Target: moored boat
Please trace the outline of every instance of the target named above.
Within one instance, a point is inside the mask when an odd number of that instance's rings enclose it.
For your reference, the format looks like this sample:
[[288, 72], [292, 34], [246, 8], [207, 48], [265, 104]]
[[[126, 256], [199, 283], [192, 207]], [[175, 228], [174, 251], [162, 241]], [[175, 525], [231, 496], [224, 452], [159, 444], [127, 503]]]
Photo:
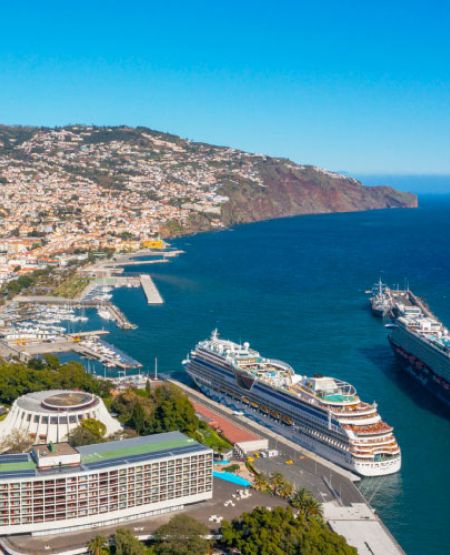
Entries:
[[242, 406], [243, 410], [252, 410], [261, 424], [276, 421], [277, 431], [327, 459], [364, 476], [378, 476], [397, 472], [401, 466], [401, 453], [391, 426], [382, 421], [375, 403], [370, 404], [362, 401], [351, 384], [328, 376], [308, 376], [296, 374], [290, 365], [282, 361], [265, 358], [246, 343], [242, 345], [218, 337], [216, 330], [209, 339], [199, 342], [184, 362], [187, 371], [201, 391], [221, 403]]

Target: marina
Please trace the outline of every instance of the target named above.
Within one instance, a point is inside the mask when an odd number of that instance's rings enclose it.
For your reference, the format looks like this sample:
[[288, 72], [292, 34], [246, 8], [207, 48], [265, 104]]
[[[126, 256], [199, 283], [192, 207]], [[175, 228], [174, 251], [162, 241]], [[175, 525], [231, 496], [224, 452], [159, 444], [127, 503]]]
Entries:
[[142, 368], [142, 364], [122, 351], [100, 339], [100, 337], [109, 333], [102, 330], [98, 330], [81, 334], [61, 335], [52, 339], [51, 341], [34, 338], [24, 337], [18, 340], [11, 341], [0, 339], [0, 352], [4, 353], [10, 356], [16, 356], [21, 360], [27, 362], [32, 358], [46, 354], [76, 353], [85, 358], [96, 360], [109, 369], [128, 370]]

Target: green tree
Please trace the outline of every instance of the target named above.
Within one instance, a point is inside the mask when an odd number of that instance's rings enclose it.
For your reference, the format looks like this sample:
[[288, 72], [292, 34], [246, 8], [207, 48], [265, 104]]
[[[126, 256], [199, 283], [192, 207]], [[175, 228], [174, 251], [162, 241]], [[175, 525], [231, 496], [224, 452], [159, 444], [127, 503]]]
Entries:
[[236, 550], [242, 555], [357, 555], [356, 549], [348, 545], [343, 537], [335, 533], [322, 521], [315, 519], [308, 521], [295, 517], [290, 508], [276, 508], [271, 511], [264, 507], [258, 507], [250, 513], [245, 513], [231, 522], [224, 521], [221, 528], [223, 544], [227, 547]]
[[144, 545], [134, 536], [130, 530], [123, 528], [118, 528], [114, 534], [115, 554], [118, 555], [146, 555], [146, 551]]
[[278, 487], [276, 493], [279, 496], [286, 499], [290, 498], [293, 492], [293, 485], [285, 479]]
[[255, 475], [254, 480], [254, 488], [258, 491], [262, 491], [260, 492], [266, 493], [270, 491], [270, 481], [269, 477], [265, 474], [264, 473], [260, 473]]
[[72, 431], [69, 436], [69, 444], [75, 447], [103, 442], [106, 431], [106, 426], [101, 422], [95, 419], [89, 418], [82, 420], [81, 424]]
[[209, 552], [211, 545], [209, 541], [205, 537], [209, 532], [206, 526], [191, 517], [187, 515], [180, 514], [175, 516], [166, 524], [157, 529], [154, 535], [154, 548], [157, 555], [203, 555]]
[[105, 537], [101, 535], [97, 535], [89, 541], [88, 546], [87, 544], [88, 551], [90, 555], [104, 555], [107, 551], [108, 543]]
[[45, 354], [44, 357], [43, 357], [48, 367], [52, 369], [56, 369], [60, 367], [61, 365], [59, 360], [58, 357], [52, 354]]
[[[292, 492], [292, 487], [289, 483], [279, 471], [270, 476], [270, 485], [272, 492], [276, 495], [283, 497], [290, 495]], [[287, 492], [287, 495], [283, 495]]]
[[105, 436], [106, 431], [106, 427], [104, 423], [96, 419], [92, 418], [87, 418], [81, 421], [81, 426], [83, 429], [88, 431], [95, 436], [100, 440]]
[[150, 381], [148, 378], [145, 385], [145, 390], [148, 397], [152, 396], [151, 395], [151, 386]]
[[322, 510], [319, 502], [313, 497], [311, 493], [304, 488], [301, 488], [295, 492], [290, 501], [291, 506], [298, 510], [307, 520], [313, 517], [321, 518], [322, 514]]
[[141, 403], [137, 402], [133, 407], [132, 412], [130, 419], [128, 423], [139, 435], [145, 434], [148, 429], [149, 424], [143, 407]]
[[0, 451], [3, 452], [12, 454], [15, 453], [22, 453], [29, 452], [34, 442], [28, 434], [18, 429], [15, 429], [6, 437], [0, 442]]

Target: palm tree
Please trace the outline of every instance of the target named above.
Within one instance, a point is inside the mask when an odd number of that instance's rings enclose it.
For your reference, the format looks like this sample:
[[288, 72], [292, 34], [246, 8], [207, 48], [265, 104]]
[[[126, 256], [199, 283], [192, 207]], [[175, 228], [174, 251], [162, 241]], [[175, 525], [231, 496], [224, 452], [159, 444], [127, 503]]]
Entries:
[[292, 495], [293, 489], [293, 487], [291, 483], [286, 480], [284, 480], [284, 482], [278, 485], [277, 491], [276, 494], [283, 498], [288, 498]]
[[270, 477], [270, 484], [272, 488], [273, 493], [277, 493], [278, 488], [284, 484], [285, 480], [283, 476], [280, 472], [279, 472], [272, 474]]
[[322, 508], [319, 502], [313, 497], [311, 493], [304, 488], [302, 488], [295, 493], [291, 500], [291, 504], [294, 508], [298, 509], [301, 514], [307, 519], [314, 517], [322, 517]]
[[293, 507], [300, 510], [302, 509], [306, 500], [310, 495], [308, 491], [304, 488], [302, 488], [296, 491], [291, 499], [291, 503], [292, 507]]
[[257, 491], [266, 492], [268, 491], [269, 487], [269, 480], [266, 474], [261, 473], [259, 474], [255, 474], [254, 481], [254, 487]]
[[304, 507], [304, 513], [306, 518], [309, 519], [313, 517], [317, 518], [322, 517], [322, 508], [319, 502], [312, 496], [310, 496], [310, 497], [307, 501]]
[[104, 551], [108, 545], [107, 540], [104, 536], [98, 535], [91, 539], [87, 546], [89, 554], [92, 555], [102, 555]]

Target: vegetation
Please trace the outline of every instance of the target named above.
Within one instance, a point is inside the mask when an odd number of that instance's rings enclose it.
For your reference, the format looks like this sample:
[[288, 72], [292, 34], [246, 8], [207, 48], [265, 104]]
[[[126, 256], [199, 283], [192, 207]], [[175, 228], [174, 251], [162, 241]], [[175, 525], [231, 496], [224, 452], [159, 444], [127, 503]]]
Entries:
[[348, 545], [343, 537], [333, 532], [321, 519], [313, 518], [307, 519], [300, 513], [296, 517], [291, 509], [277, 508], [270, 510], [264, 507], [258, 507], [250, 513], [245, 513], [231, 522], [224, 521], [222, 525], [222, 541], [225, 547], [237, 550], [241, 555], [357, 555], [356, 549]]
[[97, 535], [87, 544], [88, 551], [90, 555], [106, 555], [109, 551], [107, 539], [101, 535]]
[[198, 420], [192, 405], [185, 394], [178, 388], [171, 384], [166, 384], [152, 390], [138, 391], [134, 389], [129, 389], [114, 399], [111, 406], [112, 410], [118, 413], [121, 421], [135, 430], [140, 434], [149, 434], [177, 430], [187, 433], [192, 433], [198, 428]]
[[269, 476], [262, 473], [256, 473], [254, 480], [254, 487], [259, 491], [270, 494], [289, 499], [293, 493], [293, 487], [291, 483], [285, 479], [281, 473], [275, 473]]
[[219, 547], [241, 555], [357, 555], [356, 549], [348, 545], [343, 537], [332, 531], [319, 515], [307, 515], [301, 511], [295, 514], [291, 508], [276, 508], [272, 510], [259, 506], [250, 513], [245, 513], [231, 522], [224, 521], [221, 528], [222, 538], [217, 546], [207, 539], [209, 531], [206, 526], [186, 514], [175, 515], [168, 523], [161, 526], [154, 533], [151, 543], [147, 546], [136, 538], [130, 530], [123, 528], [117, 528], [112, 541], [113, 547], [109, 548], [107, 540], [101, 536], [94, 537], [88, 544], [88, 550], [91, 555], [205, 555], [211, 553], [212, 547]]
[[134, 536], [130, 530], [123, 528], [118, 528], [115, 533], [114, 538], [114, 543], [115, 547], [114, 551], [115, 555], [146, 555], [146, 550], [143, 543], [142, 543]]
[[212, 448], [216, 452], [222, 452], [230, 450], [233, 446], [226, 439], [221, 436], [214, 430], [208, 426], [206, 422], [199, 420], [199, 427], [194, 433], [190, 434], [192, 438], [201, 443], [207, 445]]
[[322, 516], [322, 509], [320, 503], [315, 499], [311, 493], [304, 488], [302, 488], [295, 492], [290, 501], [291, 506], [296, 509], [301, 513], [304, 518], [309, 519], [314, 518], [312, 517], [321, 518]]
[[111, 409], [118, 414], [121, 422], [141, 435], [178, 430], [218, 451], [232, 447], [229, 443], [208, 427], [206, 423], [199, 420], [191, 403], [182, 390], [172, 384], [165, 384], [153, 389], [147, 387], [143, 390], [129, 389], [118, 396], [111, 402]]
[[162, 235], [165, 236], [170, 237], [174, 237], [179, 236], [185, 233], [186, 231], [182, 224], [179, 222], [175, 220], [169, 220], [169, 221], [165, 223], [162, 227]]
[[74, 272], [61, 282], [53, 291], [54, 295], [63, 297], [68, 298], [74, 298], [81, 294], [90, 282], [90, 278], [82, 276], [77, 272]]
[[227, 466], [223, 468], [224, 471], [231, 472], [236, 472], [240, 469], [240, 465], [238, 464], [233, 464], [228, 466]]
[[209, 553], [211, 546], [210, 541], [205, 538], [209, 532], [206, 526], [187, 515], [180, 514], [175, 516], [166, 524], [162, 526], [155, 532], [152, 547], [156, 555], [202, 555]]
[[30, 436], [22, 431], [18, 430], [13, 430], [11, 434], [6, 437], [0, 444], [0, 452], [4, 452], [12, 454], [17, 453], [23, 453], [29, 451], [33, 445], [33, 441]]
[[74, 447], [98, 443], [104, 441], [106, 430], [106, 426], [101, 422], [93, 418], [88, 418], [83, 420], [79, 426], [72, 431], [69, 437], [69, 443]]
[[50, 269], [43, 269], [41, 270], [36, 270], [20, 276], [18, 278], [8, 282], [2, 286], [0, 290], [0, 294], [6, 299], [10, 299], [17, 295], [34, 286], [42, 279], [48, 279]]
[[47, 354], [43, 359], [33, 359], [27, 364], [20, 362], [7, 362], [0, 359], [0, 403], [10, 404], [20, 396], [32, 392], [50, 389], [78, 389], [104, 396], [108, 396], [111, 386], [110, 382], [101, 381], [86, 372], [82, 364], [74, 361], [61, 364], [57, 357]]

